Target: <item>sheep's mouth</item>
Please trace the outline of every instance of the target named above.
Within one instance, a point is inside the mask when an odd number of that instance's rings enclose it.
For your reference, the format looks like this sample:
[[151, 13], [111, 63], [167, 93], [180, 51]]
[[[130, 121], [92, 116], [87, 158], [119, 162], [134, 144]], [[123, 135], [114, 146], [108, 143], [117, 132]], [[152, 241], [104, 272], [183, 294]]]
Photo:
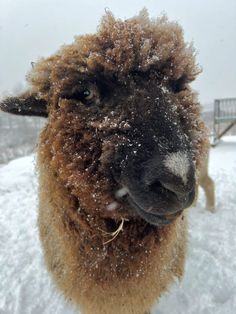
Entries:
[[167, 225], [172, 223], [182, 214], [184, 209], [187, 208], [192, 201], [195, 193], [192, 191], [187, 199], [185, 197], [181, 198], [172, 192], [164, 188], [159, 186], [156, 190], [154, 194], [144, 193], [138, 192], [140, 193], [133, 193], [129, 190], [124, 188], [122, 189], [124, 192], [122, 196], [119, 200], [129, 205], [128, 207], [131, 214], [139, 217], [143, 219], [147, 222], [151, 224], [159, 227]]
[[153, 225], [161, 227], [169, 224], [173, 222], [182, 214], [183, 210], [183, 209], [177, 211], [173, 213], [169, 213], [163, 214], [155, 213], [155, 214], [143, 209], [136, 203], [132, 197], [128, 196], [127, 195], [127, 199], [132, 208], [133, 209], [134, 209], [138, 216], [139, 216], [147, 222]]

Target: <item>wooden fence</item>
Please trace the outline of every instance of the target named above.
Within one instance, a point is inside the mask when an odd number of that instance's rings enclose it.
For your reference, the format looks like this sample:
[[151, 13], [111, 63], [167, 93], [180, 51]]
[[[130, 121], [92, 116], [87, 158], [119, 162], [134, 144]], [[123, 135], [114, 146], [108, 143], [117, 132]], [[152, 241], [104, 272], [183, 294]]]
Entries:
[[220, 138], [236, 125], [236, 98], [227, 98], [223, 99], [216, 99], [214, 103], [213, 135], [213, 146], [217, 145], [218, 142]]

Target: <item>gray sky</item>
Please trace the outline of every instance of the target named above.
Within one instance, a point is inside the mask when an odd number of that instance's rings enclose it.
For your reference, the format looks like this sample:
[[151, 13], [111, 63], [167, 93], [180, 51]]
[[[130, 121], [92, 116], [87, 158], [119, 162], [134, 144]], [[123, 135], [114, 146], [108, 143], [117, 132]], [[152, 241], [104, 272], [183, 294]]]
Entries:
[[177, 20], [185, 30], [185, 37], [187, 41], [194, 41], [194, 45], [198, 53], [197, 61], [203, 67], [203, 72], [192, 86], [199, 92], [199, 97], [202, 104], [208, 104], [216, 98], [229, 97], [236, 97], [236, 0], [200, 0], [196, 1], [184, 0], [108, 0], [0, 0], [0, 94], [19, 88], [23, 81], [26, 73], [30, 68], [31, 61], [35, 61], [41, 56], [47, 56], [55, 52], [62, 44], [69, 43], [73, 40], [73, 35], [94, 32], [105, 9], [109, 8], [117, 17], [128, 18], [138, 13], [144, 6], [148, 9], [150, 16], [155, 17], [165, 12], [171, 20]]

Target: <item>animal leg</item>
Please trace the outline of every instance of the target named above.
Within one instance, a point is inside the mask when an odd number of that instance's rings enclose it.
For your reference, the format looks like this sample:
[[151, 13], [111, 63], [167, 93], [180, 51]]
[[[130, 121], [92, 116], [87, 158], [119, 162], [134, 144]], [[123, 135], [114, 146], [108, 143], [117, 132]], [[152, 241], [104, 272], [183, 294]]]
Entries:
[[212, 212], [215, 212], [215, 190], [214, 181], [208, 175], [204, 177], [203, 177], [201, 181], [200, 180], [200, 185], [203, 189], [206, 197], [206, 208]]

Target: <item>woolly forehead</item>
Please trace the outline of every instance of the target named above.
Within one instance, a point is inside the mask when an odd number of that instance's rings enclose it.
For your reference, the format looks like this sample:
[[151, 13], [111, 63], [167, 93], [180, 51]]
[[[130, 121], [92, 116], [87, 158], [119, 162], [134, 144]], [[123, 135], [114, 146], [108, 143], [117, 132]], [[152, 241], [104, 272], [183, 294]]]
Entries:
[[140, 12], [140, 15], [131, 19], [124, 21], [115, 18], [109, 11], [103, 18], [96, 34], [92, 36], [87, 36], [77, 37], [74, 44], [78, 49], [83, 57], [86, 58], [86, 65], [90, 71], [94, 71], [98, 70], [103, 72], [108, 75], [115, 75], [121, 78], [129, 73], [136, 71], [146, 72], [152, 70], [158, 71], [163, 73], [170, 79], [178, 79], [183, 76], [187, 77], [188, 81], [192, 81], [195, 77], [199, 70], [195, 64], [194, 50], [191, 45], [186, 44], [184, 41], [182, 28], [175, 22], [169, 22], [165, 16], [157, 19], [149, 19], [147, 12], [145, 10]]
[[149, 19], [147, 12], [143, 10], [140, 15], [125, 21], [117, 20], [109, 11], [103, 18], [96, 34], [77, 37], [71, 45], [63, 46], [55, 55], [50, 58], [41, 60], [35, 67], [29, 76], [29, 80], [33, 88], [44, 96], [50, 86], [56, 83], [56, 81], [61, 79], [60, 76], [66, 77], [73, 76], [73, 72], [77, 72], [84, 76], [94, 76], [101, 75], [109, 80], [114, 78], [122, 83], [126, 77], [135, 73], [156, 73], [161, 81], [165, 83], [181, 80], [187, 83], [191, 82], [199, 72], [199, 68], [195, 63], [195, 58], [194, 51], [191, 45], [186, 44], [184, 41], [182, 28], [175, 22], [169, 22], [165, 16], [154, 20]]

